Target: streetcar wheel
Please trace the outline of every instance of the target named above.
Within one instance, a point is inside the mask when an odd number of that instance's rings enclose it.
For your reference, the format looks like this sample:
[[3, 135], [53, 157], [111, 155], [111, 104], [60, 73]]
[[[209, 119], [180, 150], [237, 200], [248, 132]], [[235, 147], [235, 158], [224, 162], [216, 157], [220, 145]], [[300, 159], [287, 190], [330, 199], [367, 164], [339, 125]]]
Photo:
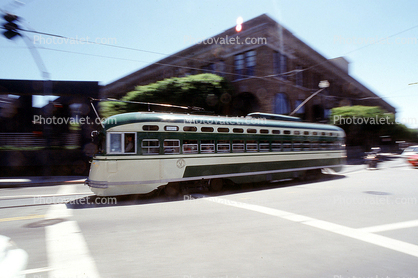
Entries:
[[210, 188], [211, 190], [216, 192], [220, 191], [223, 187], [223, 180], [221, 179], [212, 179], [210, 182]]
[[165, 186], [164, 192], [167, 196], [174, 197], [178, 195], [180, 191], [180, 184], [177, 182], [173, 183], [170, 183]]

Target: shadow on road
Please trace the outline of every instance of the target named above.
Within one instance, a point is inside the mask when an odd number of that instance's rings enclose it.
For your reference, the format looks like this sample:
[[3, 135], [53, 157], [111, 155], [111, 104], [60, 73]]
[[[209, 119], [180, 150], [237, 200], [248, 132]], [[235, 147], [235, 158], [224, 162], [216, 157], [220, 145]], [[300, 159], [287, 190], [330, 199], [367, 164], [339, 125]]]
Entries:
[[233, 194], [275, 189], [293, 186], [300, 186], [316, 182], [329, 181], [345, 178], [345, 175], [327, 174], [322, 174], [319, 178], [307, 181], [301, 181], [297, 179], [289, 179], [277, 181], [257, 183], [235, 184], [226, 184], [220, 191], [214, 192], [206, 190], [183, 191], [176, 196], [168, 196], [163, 193], [165, 192], [145, 195], [128, 195], [109, 197], [90, 196], [76, 199], [66, 203], [67, 208], [72, 209], [82, 209], [119, 206], [140, 205], [169, 202], [178, 202], [180, 201], [189, 200], [191, 194], [202, 194], [207, 197], [221, 196]]

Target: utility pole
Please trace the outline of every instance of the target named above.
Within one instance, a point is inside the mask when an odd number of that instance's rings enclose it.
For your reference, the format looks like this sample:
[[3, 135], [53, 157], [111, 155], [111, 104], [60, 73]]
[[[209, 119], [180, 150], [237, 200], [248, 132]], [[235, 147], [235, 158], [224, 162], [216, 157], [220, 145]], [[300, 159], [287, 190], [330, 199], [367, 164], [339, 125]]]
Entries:
[[[3, 19], [7, 21], [3, 24], [3, 28], [7, 30], [2, 33], [6, 38], [11, 40], [19, 36], [23, 39], [30, 51], [41, 73], [43, 80], [43, 95], [47, 96], [52, 94], [52, 85], [49, 74], [43, 62], [39, 53], [29, 37], [19, 32], [22, 30], [16, 22], [20, 19], [18, 16], [8, 13], [3, 14]], [[52, 129], [45, 125], [43, 127], [43, 132], [45, 140], [46, 153], [44, 163], [44, 175], [50, 175], [50, 160], [49, 155], [51, 130]]]

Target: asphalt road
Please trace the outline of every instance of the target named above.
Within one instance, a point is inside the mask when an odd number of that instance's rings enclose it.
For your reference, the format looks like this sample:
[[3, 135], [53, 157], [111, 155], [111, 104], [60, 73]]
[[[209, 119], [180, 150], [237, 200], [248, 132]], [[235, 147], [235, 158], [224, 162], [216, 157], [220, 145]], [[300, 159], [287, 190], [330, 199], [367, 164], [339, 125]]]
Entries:
[[168, 277], [191, 278], [292, 277], [314, 277], [349, 278], [370, 277], [376, 278], [409, 277], [418, 277], [418, 169], [414, 169], [399, 159], [381, 163], [379, 170], [366, 170], [363, 165], [347, 166], [342, 174], [325, 176], [318, 181], [302, 182], [290, 181], [259, 185], [247, 185], [243, 187], [229, 187], [215, 195], [207, 192], [190, 194], [169, 199], [164, 196], [149, 198], [89, 198], [89, 189], [80, 184], [43, 187], [0, 189], [0, 234], [11, 237], [19, 247], [27, 251], [30, 256], [25, 276], [30, 278], [97, 277]]

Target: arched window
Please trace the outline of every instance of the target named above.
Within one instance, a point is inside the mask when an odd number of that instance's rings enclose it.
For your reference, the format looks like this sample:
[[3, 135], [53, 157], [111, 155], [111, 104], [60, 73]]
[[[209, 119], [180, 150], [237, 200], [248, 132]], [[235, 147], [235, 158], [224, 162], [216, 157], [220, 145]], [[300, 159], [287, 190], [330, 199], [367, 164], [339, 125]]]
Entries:
[[275, 97], [275, 111], [273, 111], [277, 114], [289, 114], [290, 112], [290, 107], [288, 98], [286, 94], [284, 93], [277, 93]]

